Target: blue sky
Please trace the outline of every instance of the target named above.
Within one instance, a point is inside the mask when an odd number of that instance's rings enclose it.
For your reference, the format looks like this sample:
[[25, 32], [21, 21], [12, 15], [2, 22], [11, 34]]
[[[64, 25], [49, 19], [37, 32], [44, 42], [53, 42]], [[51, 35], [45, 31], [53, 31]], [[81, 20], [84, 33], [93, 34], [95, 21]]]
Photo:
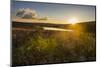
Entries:
[[38, 15], [38, 16], [42, 17], [46, 16], [50, 18], [49, 19], [64, 20], [68, 20], [68, 19], [73, 17], [77, 18], [80, 22], [89, 21], [95, 21], [95, 6], [83, 5], [79, 5], [65, 4], [57, 4], [51, 3], [53, 4], [47, 3], [34, 2], [30, 2], [18, 1], [13, 1], [11, 8], [12, 6], [12, 13], [13, 15], [15, 11], [22, 8], [29, 8], [35, 10]]

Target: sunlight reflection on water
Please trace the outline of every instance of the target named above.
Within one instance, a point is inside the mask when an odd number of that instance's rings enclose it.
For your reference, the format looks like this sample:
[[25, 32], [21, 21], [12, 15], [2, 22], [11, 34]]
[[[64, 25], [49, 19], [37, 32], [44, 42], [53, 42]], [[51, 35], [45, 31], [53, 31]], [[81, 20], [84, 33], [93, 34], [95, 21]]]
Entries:
[[43, 27], [44, 30], [50, 30], [61, 31], [67, 31], [72, 32], [74, 30], [64, 29], [60, 28], [48, 27]]

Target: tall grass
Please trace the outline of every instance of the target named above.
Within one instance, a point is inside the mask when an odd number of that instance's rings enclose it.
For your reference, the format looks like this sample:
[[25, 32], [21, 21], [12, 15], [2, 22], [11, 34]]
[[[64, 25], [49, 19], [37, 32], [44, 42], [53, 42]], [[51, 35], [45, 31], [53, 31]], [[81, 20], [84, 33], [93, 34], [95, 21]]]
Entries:
[[19, 38], [14, 38], [13, 41], [14, 39], [13, 46], [13, 56], [12, 54], [13, 60], [13, 65], [21, 65], [38, 64], [55, 63], [69, 62], [86, 61], [94, 61], [96, 57], [96, 44], [95, 37], [93, 37], [93, 33], [88, 33], [84, 32], [86, 33], [81, 32], [80, 34], [76, 35], [74, 31], [74, 33], [62, 32], [51, 32], [53, 33], [48, 32], [44, 33], [45, 32], [32, 32], [28, 33], [24, 31], [23, 33], [21, 30], [20, 35], [23, 34], [24, 34], [23, 36], [19, 36], [19, 34], [17, 34], [15, 35]]

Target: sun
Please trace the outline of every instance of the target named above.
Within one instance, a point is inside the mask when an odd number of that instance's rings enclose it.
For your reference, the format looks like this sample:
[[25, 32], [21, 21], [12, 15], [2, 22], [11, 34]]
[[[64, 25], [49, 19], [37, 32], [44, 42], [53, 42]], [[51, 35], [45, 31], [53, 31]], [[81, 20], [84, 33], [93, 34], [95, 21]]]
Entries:
[[78, 21], [78, 19], [74, 18], [72, 18], [67, 21], [71, 24], [76, 24]]

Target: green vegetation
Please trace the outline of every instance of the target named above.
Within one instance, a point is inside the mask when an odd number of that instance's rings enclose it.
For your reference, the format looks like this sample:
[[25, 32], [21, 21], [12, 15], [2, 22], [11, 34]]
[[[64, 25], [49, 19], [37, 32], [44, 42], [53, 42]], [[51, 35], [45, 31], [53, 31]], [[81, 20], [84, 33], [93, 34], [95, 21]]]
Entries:
[[56, 63], [69, 62], [86, 61], [95, 61], [96, 59], [96, 43], [94, 35], [96, 33], [82, 32], [79, 33], [78, 31], [79, 34], [76, 33], [78, 32], [63, 32], [47, 31], [49, 32], [45, 31], [40, 32], [40, 31], [35, 32], [19, 31], [14, 30], [12, 34], [16, 36], [13, 36], [13, 44], [12, 51], [13, 49], [12, 53], [13, 53], [12, 57], [13, 61], [12, 60], [13, 65], [24, 65], [37, 64], [41, 64]]

